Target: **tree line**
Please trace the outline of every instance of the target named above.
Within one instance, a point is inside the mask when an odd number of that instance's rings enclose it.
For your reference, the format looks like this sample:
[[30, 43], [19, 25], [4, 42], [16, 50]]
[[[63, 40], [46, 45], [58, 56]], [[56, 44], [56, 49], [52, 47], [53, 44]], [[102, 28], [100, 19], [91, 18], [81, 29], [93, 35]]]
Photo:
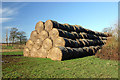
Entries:
[[[14, 45], [14, 43], [25, 44], [27, 40], [26, 33], [24, 31], [20, 31], [16, 28], [11, 28], [10, 30], [9, 41], [11, 41]], [[6, 43], [8, 43], [8, 32], [6, 30]]]

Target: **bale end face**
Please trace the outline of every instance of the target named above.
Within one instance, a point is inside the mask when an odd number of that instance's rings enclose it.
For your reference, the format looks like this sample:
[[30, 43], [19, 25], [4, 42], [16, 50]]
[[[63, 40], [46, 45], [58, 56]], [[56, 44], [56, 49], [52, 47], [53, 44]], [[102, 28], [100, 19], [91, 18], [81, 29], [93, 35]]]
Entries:
[[49, 33], [47, 31], [43, 30], [44, 31], [40, 31], [42, 32], [38, 34], [37, 37], [38, 39], [39, 37], [42, 41], [46, 39], [47, 37], [48, 39]]
[[53, 44], [52, 40], [48, 38], [44, 40], [43, 43], [42, 47], [47, 50], [50, 50], [52, 48]]
[[44, 31], [44, 22], [40, 21], [36, 24], [35, 29], [37, 32], [38, 33], [40, 33], [43, 29]]
[[29, 51], [29, 49], [25, 47], [23, 51], [23, 55], [27, 57], [29, 56], [30, 49]]
[[58, 29], [54, 28], [49, 32], [49, 37], [53, 40], [59, 36], [59, 32]]
[[61, 61], [65, 59], [67, 58], [65, 58], [68, 52], [66, 48], [64, 47], [53, 47], [50, 51], [49, 56], [48, 57], [52, 59], [50, 60], [56, 60]]
[[37, 37], [38, 34], [36, 30], [35, 30], [31, 32], [30, 38], [34, 43], [36, 41]]
[[38, 57], [45, 58], [47, 58], [48, 52], [47, 50], [42, 47], [41, 47], [38, 52]]
[[53, 24], [52, 20], [47, 20], [45, 23], [45, 30], [49, 32], [51, 29], [52, 31], [53, 25]]
[[31, 50], [33, 45], [34, 45], [33, 41], [29, 39], [26, 44], [26, 47], [30, 50]]

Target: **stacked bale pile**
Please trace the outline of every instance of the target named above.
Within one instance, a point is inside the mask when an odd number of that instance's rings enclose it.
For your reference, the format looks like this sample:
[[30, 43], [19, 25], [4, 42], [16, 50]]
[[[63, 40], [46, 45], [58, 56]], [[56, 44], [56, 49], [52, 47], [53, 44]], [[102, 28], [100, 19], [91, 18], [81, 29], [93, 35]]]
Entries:
[[97, 32], [87, 29], [84, 28], [78, 25], [61, 24], [55, 21], [49, 20], [48, 19], [45, 23], [41, 21], [38, 22], [35, 27], [35, 30], [31, 32], [30, 39], [28, 40], [24, 49], [24, 56], [31, 57], [49, 58], [51, 58], [53, 60], [62, 60], [76, 58], [92, 55], [96, 53], [106, 42], [107, 38], [110, 35], [106, 33]]

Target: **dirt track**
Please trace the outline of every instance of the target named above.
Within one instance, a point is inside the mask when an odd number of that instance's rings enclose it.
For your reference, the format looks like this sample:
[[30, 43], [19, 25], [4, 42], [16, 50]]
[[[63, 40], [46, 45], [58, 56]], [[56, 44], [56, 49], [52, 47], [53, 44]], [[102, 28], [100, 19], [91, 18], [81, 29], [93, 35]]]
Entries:
[[12, 52], [23, 51], [23, 49], [2, 49], [0, 52]]

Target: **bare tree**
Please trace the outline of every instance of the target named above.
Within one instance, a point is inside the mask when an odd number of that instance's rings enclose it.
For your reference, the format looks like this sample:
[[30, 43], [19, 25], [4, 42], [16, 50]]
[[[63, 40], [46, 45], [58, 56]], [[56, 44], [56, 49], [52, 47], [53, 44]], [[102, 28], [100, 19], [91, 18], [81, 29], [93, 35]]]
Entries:
[[8, 47], [8, 29], [6, 29], [6, 41]]
[[117, 23], [115, 24], [111, 27], [108, 27], [103, 29], [103, 32], [107, 32], [111, 34], [112, 34], [113, 38], [114, 36], [116, 40], [118, 39], [120, 32], [119, 34], [120, 28]]
[[104, 32], [112, 33], [112, 27], [108, 27], [106, 28], [105, 28], [101, 31]]

